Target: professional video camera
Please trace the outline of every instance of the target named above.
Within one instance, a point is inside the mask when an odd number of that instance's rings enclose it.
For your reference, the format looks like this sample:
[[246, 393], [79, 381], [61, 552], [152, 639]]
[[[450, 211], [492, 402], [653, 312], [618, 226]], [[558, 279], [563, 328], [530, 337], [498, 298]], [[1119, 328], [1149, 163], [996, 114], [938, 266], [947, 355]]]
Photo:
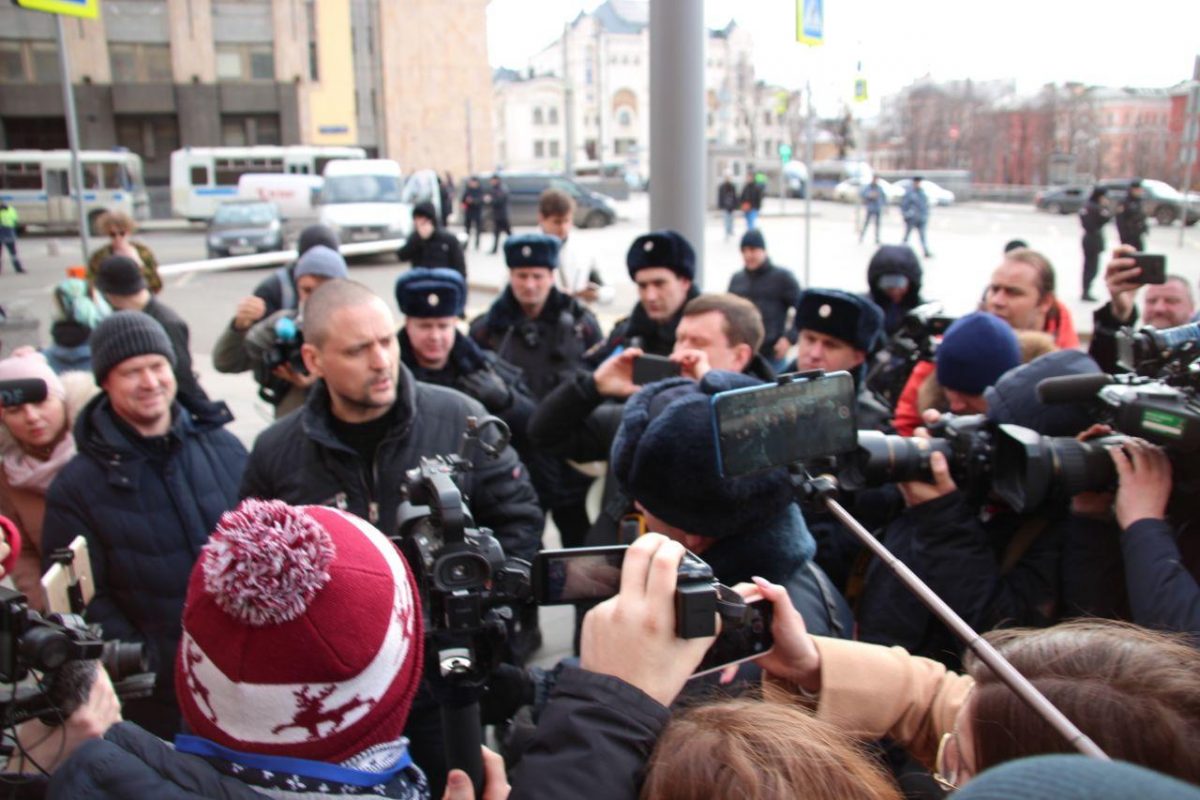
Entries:
[[955, 319], [944, 315], [941, 304], [934, 302], [920, 305], [907, 312], [886, 346], [874, 356], [866, 377], [866, 387], [878, 400], [889, 408], [894, 408], [916, 364], [921, 361], [931, 361], [935, 354], [938, 341]]

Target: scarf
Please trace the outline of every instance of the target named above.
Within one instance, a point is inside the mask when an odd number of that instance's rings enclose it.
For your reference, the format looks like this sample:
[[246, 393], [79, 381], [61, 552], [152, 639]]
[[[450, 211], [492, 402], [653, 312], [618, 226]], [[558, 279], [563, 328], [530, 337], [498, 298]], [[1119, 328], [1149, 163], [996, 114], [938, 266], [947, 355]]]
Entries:
[[67, 432], [52, 449], [45, 460], [38, 459], [20, 447], [15, 448], [4, 456], [3, 467], [11, 486], [45, 495], [51, 482], [76, 453], [74, 438]]

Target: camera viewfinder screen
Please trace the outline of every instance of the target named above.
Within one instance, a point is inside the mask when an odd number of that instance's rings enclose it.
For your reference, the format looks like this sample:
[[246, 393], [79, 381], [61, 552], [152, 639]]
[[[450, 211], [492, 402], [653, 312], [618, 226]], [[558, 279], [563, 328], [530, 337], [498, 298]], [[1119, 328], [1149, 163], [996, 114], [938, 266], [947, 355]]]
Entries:
[[810, 459], [835, 455], [853, 450], [858, 442], [854, 409], [854, 382], [848, 372], [837, 372], [817, 378], [723, 392], [712, 397], [721, 476], [734, 477]]
[[550, 556], [544, 553], [537, 557], [543, 560], [539, 604], [555, 604], [607, 599], [619, 592], [621, 569], [626, 548], [615, 548], [611, 552], [573, 555]]

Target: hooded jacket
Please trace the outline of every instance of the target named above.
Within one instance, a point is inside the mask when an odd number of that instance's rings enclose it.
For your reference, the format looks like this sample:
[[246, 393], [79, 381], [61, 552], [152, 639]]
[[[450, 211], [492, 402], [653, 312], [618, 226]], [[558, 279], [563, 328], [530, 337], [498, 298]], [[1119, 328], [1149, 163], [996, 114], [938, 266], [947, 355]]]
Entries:
[[[43, 570], [51, 566], [47, 555], [81, 535], [88, 543], [96, 593], [85, 614], [88, 621], [102, 626], [104, 638], [146, 642], [153, 671], [159, 676], [150, 701], [177, 719], [178, 713], [173, 689], [174, 659], [181, 632], [180, 622], [188, 579], [194, 562], [221, 514], [236, 505], [238, 480], [246, 461], [246, 450], [234, 436], [222, 428], [233, 418], [224, 404], [213, 404], [200, 414], [173, 403], [171, 428], [161, 441], [142, 439], [116, 417], [106, 393], [95, 396], [78, 416], [74, 432], [78, 453], [56, 478], [48, 493], [43, 538]], [[174, 733], [159, 727], [163, 736]]]
[[[877, 250], [870, 261], [867, 275], [871, 300], [884, 312], [884, 330], [889, 336], [895, 333], [906, 313], [924, 302], [920, 295], [922, 286], [923, 272], [915, 252], [905, 245], [884, 245]], [[895, 303], [879, 285], [879, 281], [885, 275], [901, 275], [909, 281], [908, 290], [900, 303]]]
[[424, 239], [414, 230], [397, 253], [398, 260], [411, 263], [415, 267], [447, 267], [455, 270], [466, 277], [467, 269], [462, 247], [455, 234], [438, 227], [428, 239]]
[[[46, 509], [46, 495], [31, 488], [20, 488], [12, 485], [5, 469], [0, 464], [0, 514], [9, 518], [18, 528], [22, 541], [22, 549], [12, 570], [12, 578], [17, 590], [26, 595], [32, 607], [40, 611], [45, 609], [45, 598], [40, 583], [42, 573], [43, 525]], [[90, 372], [67, 372], [60, 377], [66, 391], [67, 435], [71, 435], [78, 414], [98, 391]], [[20, 446], [5, 425], [0, 424], [0, 461], [10, 454], [20, 450]]]

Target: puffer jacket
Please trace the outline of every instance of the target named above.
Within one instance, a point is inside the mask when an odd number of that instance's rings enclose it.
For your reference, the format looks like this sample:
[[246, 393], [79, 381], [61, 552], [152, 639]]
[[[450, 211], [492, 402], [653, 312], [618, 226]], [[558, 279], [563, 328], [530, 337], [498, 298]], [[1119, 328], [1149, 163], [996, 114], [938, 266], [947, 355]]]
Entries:
[[[405, 471], [418, 466], [420, 458], [458, 453], [468, 417], [488, 415], [481, 403], [453, 390], [416, 381], [408, 368], [401, 364], [391, 429], [379, 443], [373, 472], [367, 468], [356, 451], [337, 439], [332, 426], [329, 393], [323, 381], [315, 383], [303, 408], [273, 424], [256, 439], [240, 488], [240, 496], [279, 499], [295, 504], [332, 505], [366, 519], [389, 535], [397, 532], [396, 518]], [[457, 479], [477, 523], [492, 529], [507, 555], [531, 560], [539, 548], [544, 521], [526, 471], [511, 446], [493, 460], [475, 451], [466, 454], [476, 467]]]
[[88, 621], [102, 626], [104, 638], [146, 642], [157, 681], [152, 701], [161, 707], [157, 733], [173, 734], [165, 728], [178, 714], [173, 688], [174, 660], [181, 632], [180, 621], [191, 568], [221, 514], [236, 505], [238, 481], [247, 458], [241, 442], [223, 428], [233, 417], [222, 403], [207, 407], [203, 416], [187, 412], [177, 401], [172, 407], [173, 425], [162, 441], [145, 441], [117, 420], [107, 395], [99, 394], [80, 413], [74, 432], [78, 453], [53, 482], [48, 493], [43, 538], [43, 568], [49, 568], [48, 554], [82, 534], [89, 548], [96, 593], [85, 614]]
[[[0, 515], [7, 517], [16, 525], [22, 539], [22, 548], [11, 573], [15, 588], [27, 597], [32, 607], [40, 611], [45, 609], [44, 591], [41, 586], [43, 525], [46, 507], [45, 494], [30, 488], [13, 487], [5, 470], [0, 466]], [[74, 371], [62, 374], [61, 379], [66, 391], [67, 424], [69, 430], [74, 424], [79, 412], [98, 391], [91, 373]], [[0, 424], [0, 461], [20, 448], [7, 427]]]

